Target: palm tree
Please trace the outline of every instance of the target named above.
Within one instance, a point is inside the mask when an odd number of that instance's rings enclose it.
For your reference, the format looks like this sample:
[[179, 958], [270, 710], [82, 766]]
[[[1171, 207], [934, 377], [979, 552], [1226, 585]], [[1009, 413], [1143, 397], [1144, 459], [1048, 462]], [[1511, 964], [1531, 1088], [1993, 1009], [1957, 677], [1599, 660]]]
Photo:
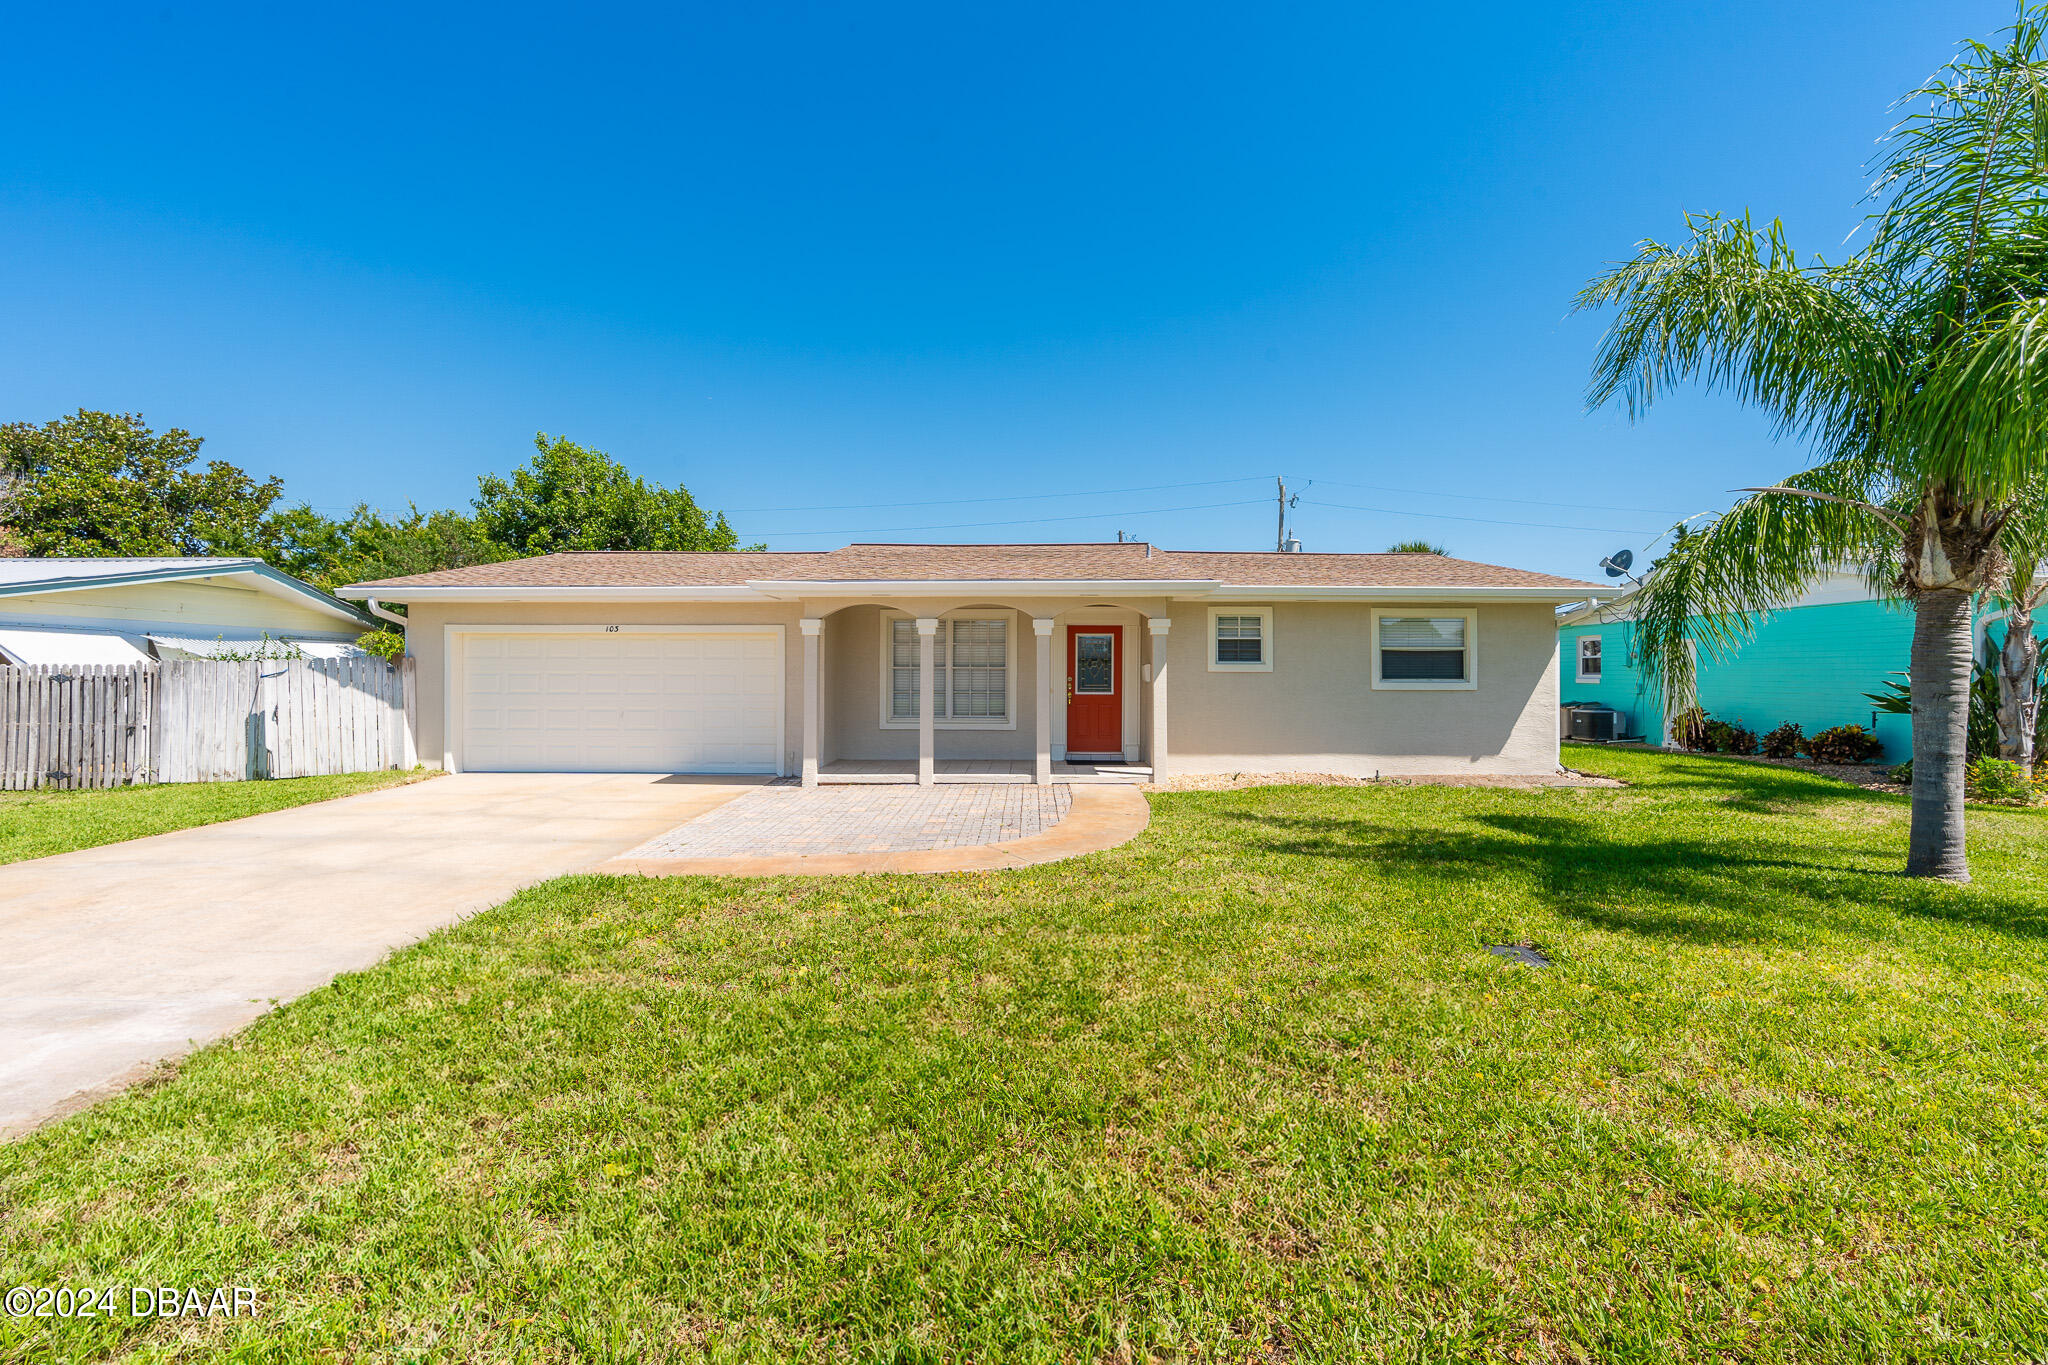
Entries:
[[2039, 728], [2041, 655], [2034, 627], [2034, 613], [2048, 597], [2048, 521], [2048, 485], [2037, 485], [2027, 506], [2009, 520], [2001, 542], [2007, 564], [2000, 579], [1987, 594], [1999, 611], [2006, 629], [1997, 660], [1999, 690], [1998, 721], [2000, 757], [2016, 762], [2031, 775], [2037, 760], [2036, 737]]
[[1385, 553], [1412, 553], [1429, 554], [1448, 557], [1449, 553], [1448, 549], [1442, 545], [1419, 539], [1398, 542], [1388, 547]]
[[1968, 880], [1962, 788], [1974, 599], [2004, 572], [2006, 527], [2048, 472], [2041, 430], [2048, 403], [2048, 72], [2042, 49], [2048, 5], [2028, 4], [1996, 47], [1972, 42], [1907, 101], [1879, 165], [1867, 246], [1839, 263], [1798, 257], [1778, 222], [1759, 229], [1749, 217], [1688, 216], [1682, 244], [1648, 241], [1581, 291], [1577, 307], [1617, 309], [1594, 366], [1590, 407], [1622, 398], [1634, 420], [1670, 385], [1694, 379], [1767, 412], [1780, 435], [1805, 441], [1813, 461], [1802, 474], [1748, 493], [1656, 564], [1637, 599], [1642, 650], [1673, 712], [1692, 701], [1696, 649], [1720, 657], [1747, 639], [1755, 615], [1788, 602], [1821, 573], [1845, 564], [1896, 565], [1892, 589], [1911, 601], [1917, 614], [1910, 663], [1914, 768], [1908, 874]]

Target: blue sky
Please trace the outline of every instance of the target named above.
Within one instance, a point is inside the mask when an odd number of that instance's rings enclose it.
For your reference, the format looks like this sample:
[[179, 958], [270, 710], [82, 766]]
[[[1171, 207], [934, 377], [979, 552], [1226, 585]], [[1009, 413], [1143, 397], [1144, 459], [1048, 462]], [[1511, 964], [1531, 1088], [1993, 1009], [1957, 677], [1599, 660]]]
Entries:
[[1308, 549], [1369, 550], [1422, 535], [1471, 557], [1572, 574], [1804, 459], [1723, 398], [1680, 397], [1639, 425], [1581, 408], [1599, 320], [1566, 316], [1578, 285], [1643, 235], [1676, 235], [1682, 209], [1778, 214], [1807, 249], [1836, 252], [1859, 220], [1864, 167], [1895, 98], [2011, 9], [1975, 0], [1647, 5], [1604, 1], [1563, 6], [774, 6], [410, 8], [18, 6], [9, 13], [9, 79], [0, 85], [0, 420], [48, 420], [81, 406], [140, 411], [321, 508], [465, 505], [478, 473], [518, 464], [537, 430], [567, 434], [693, 493], [773, 548], [822, 548], [848, 540], [1113, 539], [1118, 529], [1181, 548], [1271, 548], [1273, 475], [1308, 487], [1294, 522]]

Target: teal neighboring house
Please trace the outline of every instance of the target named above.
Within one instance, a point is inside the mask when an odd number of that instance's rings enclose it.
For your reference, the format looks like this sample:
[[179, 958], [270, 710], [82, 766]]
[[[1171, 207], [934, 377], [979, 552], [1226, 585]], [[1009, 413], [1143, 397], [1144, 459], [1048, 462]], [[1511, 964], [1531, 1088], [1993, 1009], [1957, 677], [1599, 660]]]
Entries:
[[[1875, 712], [1865, 695], [1887, 681], [1905, 679], [1915, 618], [1909, 604], [1874, 597], [1859, 574], [1840, 573], [1816, 584], [1800, 601], [1762, 618], [1752, 639], [1726, 660], [1700, 659], [1697, 690], [1699, 703], [1711, 716], [1739, 724], [1760, 734], [1790, 720], [1809, 734], [1837, 725], [1860, 724], [1875, 731], [1883, 745], [1885, 761], [1901, 761], [1911, 753], [1911, 724], [1908, 716]], [[1637, 664], [1628, 594], [1610, 601], [1569, 610], [1560, 616], [1560, 701], [1602, 704], [1624, 713], [1622, 732], [1658, 744], [1668, 742], [1662, 704], [1655, 687]]]

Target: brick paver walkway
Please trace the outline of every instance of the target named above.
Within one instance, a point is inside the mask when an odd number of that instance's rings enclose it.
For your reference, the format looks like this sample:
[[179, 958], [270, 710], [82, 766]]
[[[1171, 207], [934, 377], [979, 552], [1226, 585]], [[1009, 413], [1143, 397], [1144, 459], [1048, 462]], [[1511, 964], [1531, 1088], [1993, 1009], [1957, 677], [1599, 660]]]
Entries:
[[628, 859], [691, 858], [775, 855], [826, 855], [953, 849], [1000, 843], [1036, 835], [1057, 825], [1071, 807], [1071, 789], [1063, 783], [1045, 787], [1023, 785], [855, 786], [804, 788], [788, 784], [764, 787], [737, 798], [626, 853]]

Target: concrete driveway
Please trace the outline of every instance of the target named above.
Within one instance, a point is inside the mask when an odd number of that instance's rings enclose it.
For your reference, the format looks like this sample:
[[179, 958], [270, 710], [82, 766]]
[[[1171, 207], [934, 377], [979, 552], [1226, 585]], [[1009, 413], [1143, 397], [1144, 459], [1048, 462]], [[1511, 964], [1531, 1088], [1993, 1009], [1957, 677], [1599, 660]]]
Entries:
[[153, 1064], [229, 1033], [283, 1002], [533, 884], [612, 857], [769, 780], [612, 775], [459, 775], [0, 868], [0, 1137], [10, 1136], [105, 1096], [144, 1075]]

